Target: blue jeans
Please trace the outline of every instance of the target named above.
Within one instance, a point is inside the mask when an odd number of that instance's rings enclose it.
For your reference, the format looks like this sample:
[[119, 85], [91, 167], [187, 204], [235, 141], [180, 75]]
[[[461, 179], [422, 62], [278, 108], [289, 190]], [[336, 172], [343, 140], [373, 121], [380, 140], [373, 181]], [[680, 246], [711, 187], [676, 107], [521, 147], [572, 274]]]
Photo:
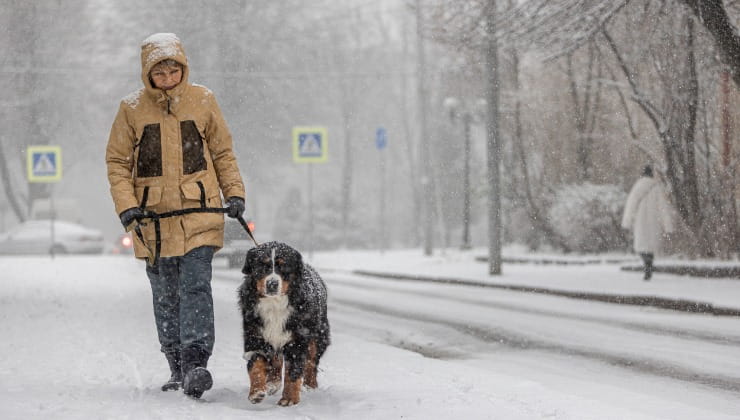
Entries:
[[214, 247], [204, 246], [192, 250], [183, 256], [175, 257], [162, 257], [155, 266], [147, 265], [146, 272], [151, 284], [155, 319], [161, 350], [165, 353], [179, 353], [183, 348], [194, 347], [212, 354], [215, 337], [213, 302], [211, 284]]

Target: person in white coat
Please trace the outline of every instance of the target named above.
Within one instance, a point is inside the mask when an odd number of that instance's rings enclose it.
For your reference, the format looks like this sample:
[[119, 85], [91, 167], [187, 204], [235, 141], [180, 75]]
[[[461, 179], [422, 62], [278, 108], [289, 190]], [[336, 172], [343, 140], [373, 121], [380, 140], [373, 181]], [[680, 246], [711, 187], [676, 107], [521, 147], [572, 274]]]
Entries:
[[622, 221], [622, 227], [634, 231], [634, 241], [633, 245], [634, 251], [640, 255], [644, 262], [644, 280], [649, 280], [652, 275], [654, 255], [660, 250], [663, 233], [671, 233], [673, 229], [673, 222], [672, 211], [664, 190], [659, 180], [653, 177], [653, 172], [651, 166], [645, 166], [642, 175], [633, 186], [627, 198]]

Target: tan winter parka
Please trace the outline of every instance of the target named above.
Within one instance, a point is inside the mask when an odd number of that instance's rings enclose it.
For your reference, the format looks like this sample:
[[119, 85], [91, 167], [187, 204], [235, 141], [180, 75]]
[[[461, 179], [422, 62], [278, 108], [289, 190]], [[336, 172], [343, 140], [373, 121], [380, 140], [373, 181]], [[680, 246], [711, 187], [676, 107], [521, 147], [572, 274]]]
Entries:
[[[134, 207], [140, 207], [160, 213], [191, 207], [223, 207], [222, 197], [245, 197], [244, 187], [232, 148], [232, 138], [213, 94], [209, 89], [188, 82], [189, 69], [186, 56], [179, 40], [174, 34], [156, 34], [144, 41], [141, 54], [143, 88], [129, 95], [122, 100], [110, 134], [106, 154], [107, 172], [112, 196], [117, 214]], [[224, 214], [195, 213], [182, 216], [161, 219], [161, 257], [180, 256], [195, 248], [206, 245], [219, 249], [223, 246]], [[148, 75], [154, 65], [167, 59], [172, 59], [183, 65], [181, 84], [167, 91], [155, 88]], [[152, 259], [155, 248], [154, 223], [145, 221], [141, 231], [146, 243], [142, 243], [134, 234], [135, 257]]]

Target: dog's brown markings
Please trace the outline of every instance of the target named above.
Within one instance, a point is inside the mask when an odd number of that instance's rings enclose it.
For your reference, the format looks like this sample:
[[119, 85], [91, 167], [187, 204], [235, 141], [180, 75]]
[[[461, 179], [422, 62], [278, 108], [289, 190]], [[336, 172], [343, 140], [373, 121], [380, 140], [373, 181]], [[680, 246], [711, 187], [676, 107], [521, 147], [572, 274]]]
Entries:
[[255, 359], [249, 372], [250, 383], [249, 400], [253, 403], [258, 403], [262, 401], [266, 395], [266, 379], [268, 367], [268, 363], [266, 359], [260, 356]]
[[271, 395], [277, 392], [281, 388], [282, 382], [282, 365], [283, 363], [281, 355], [274, 355], [271, 361], [269, 370], [268, 370], [266, 379], [267, 383], [267, 393]]
[[281, 295], [288, 295], [289, 283], [285, 277], [281, 283], [281, 292], [280, 290]]
[[257, 280], [255, 286], [257, 293], [259, 297], [263, 297], [266, 296], [266, 280], [265, 282], [266, 277]]
[[317, 348], [315, 340], [310, 340], [308, 348], [308, 354], [306, 362], [304, 369], [304, 384], [306, 387], [314, 389], [318, 387], [317, 380]]
[[286, 372], [284, 383], [284, 387], [282, 397], [278, 402], [278, 405], [283, 406], [289, 406], [297, 404], [300, 402], [300, 391], [302, 382], [302, 378], [300, 377], [295, 380], [291, 380], [290, 376], [287, 373], [289, 369], [290, 365], [286, 362]]

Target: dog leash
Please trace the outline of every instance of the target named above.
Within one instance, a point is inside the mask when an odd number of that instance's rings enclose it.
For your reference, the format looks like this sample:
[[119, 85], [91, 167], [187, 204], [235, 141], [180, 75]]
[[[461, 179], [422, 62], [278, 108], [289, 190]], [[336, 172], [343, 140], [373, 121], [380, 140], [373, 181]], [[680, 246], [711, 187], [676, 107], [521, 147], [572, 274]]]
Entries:
[[[160, 213], [149, 210], [144, 210], [144, 216], [139, 219], [134, 229], [137, 236], [142, 243], [154, 256], [152, 266], [156, 265], [160, 257], [161, 249], [161, 232], [160, 219], [196, 213], [228, 213], [229, 208], [224, 208], [196, 207], [194, 208], [189, 208]], [[144, 219], [149, 219], [153, 221], [155, 229], [155, 251], [152, 253], [143, 236], [140, 226], [144, 224], [139, 221]], [[256, 240], [248, 225], [242, 216], [238, 214], [237, 219], [255, 245], [260, 246]]]

